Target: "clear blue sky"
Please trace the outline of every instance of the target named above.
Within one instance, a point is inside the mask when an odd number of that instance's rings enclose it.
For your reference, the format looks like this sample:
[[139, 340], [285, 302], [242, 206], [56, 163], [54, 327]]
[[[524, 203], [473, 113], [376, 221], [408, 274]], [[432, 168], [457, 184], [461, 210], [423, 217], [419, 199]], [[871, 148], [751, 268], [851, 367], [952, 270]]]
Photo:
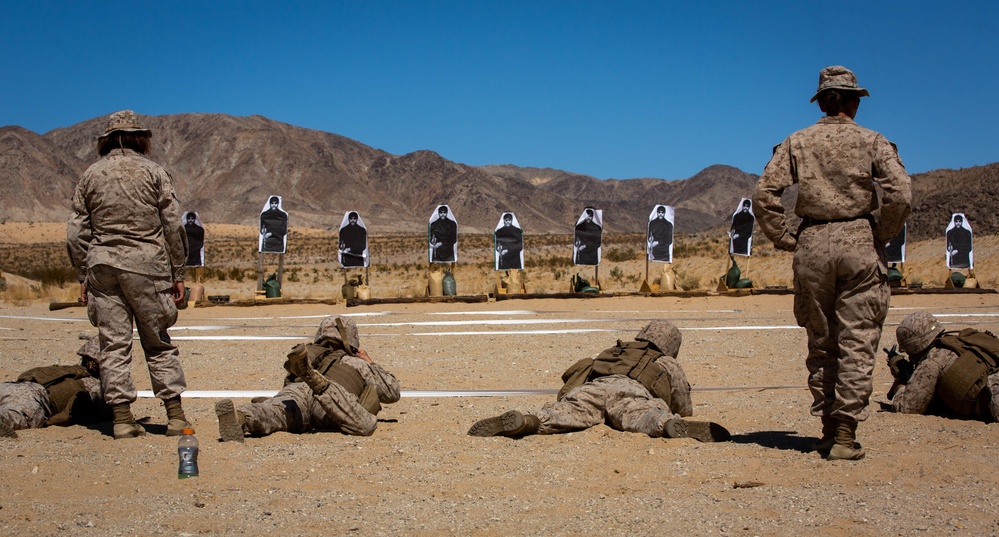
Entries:
[[857, 120], [895, 141], [910, 173], [987, 164], [998, 160], [999, 2], [864, 1], [784, 2], [396, 1], [365, 0], [353, 2], [167, 1], [163, 2], [7, 1], [0, 19], [0, 125], [19, 125], [40, 134], [125, 108], [152, 115], [203, 112], [263, 116], [294, 125], [336, 133], [397, 155], [428, 148], [451, 160], [472, 165], [499, 164], [556, 168], [603, 178], [686, 178], [715, 163], [761, 174], [774, 144], [821, 116], [810, 100], [820, 68], [838, 63], [852, 68], [872, 96], [863, 100]]

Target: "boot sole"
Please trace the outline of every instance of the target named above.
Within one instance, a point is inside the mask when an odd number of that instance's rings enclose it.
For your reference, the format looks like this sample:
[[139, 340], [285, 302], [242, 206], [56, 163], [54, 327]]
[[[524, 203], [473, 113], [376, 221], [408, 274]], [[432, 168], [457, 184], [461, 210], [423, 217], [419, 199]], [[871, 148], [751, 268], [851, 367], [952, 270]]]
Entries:
[[674, 419], [667, 422], [666, 433], [669, 438], [691, 438], [701, 442], [721, 442], [731, 440], [731, 435], [727, 429], [716, 423], [712, 422], [696, 421], [680, 419]]
[[219, 424], [219, 433], [223, 442], [244, 442], [244, 435], [242, 426], [239, 424], [233, 402], [231, 400], [225, 399], [216, 403], [215, 408]]
[[481, 420], [475, 423], [468, 431], [468, 435], [479, 437], [490, 437], [512, 432], [522, 428], [524, 424], [524, 419], [521, 413], [517, 411], [509, 411], [501, 415]]

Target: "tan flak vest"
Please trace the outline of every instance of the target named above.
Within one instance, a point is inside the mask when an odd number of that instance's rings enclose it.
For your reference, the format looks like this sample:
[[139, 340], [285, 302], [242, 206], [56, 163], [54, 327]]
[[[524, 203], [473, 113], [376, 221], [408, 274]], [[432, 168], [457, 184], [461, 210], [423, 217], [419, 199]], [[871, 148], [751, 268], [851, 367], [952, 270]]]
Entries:
[[[323, 345], [307, 344], [305, 346], [309, 361], [314, 369], [358, 398], [364, 408], [375, 416], [382, 408], [375, 389], [367, 384], [359, 372], [349, 365], [342, 363], [342, 358], [347, 355], [345, 351], [338, 348], [332, 349]], [[300, 380], [292, 375], [287, 375], [285, 385]]]
[[665, 401], [667, 405], [671, 404], [671, 382], [667, 370], [655, 361], [664, 355], [647, 341], [633, 341], [623, 342], [619, 340], [616, 346], [603, 351], [594, 359], [584, 359], [579, 361], [564, 372], [562, 378], [565, 384], [556, 398], [560, 400], [572, 389], [598, 377], [617, 374], [624, 375], [637, 381], [647, 388], [654, 396]]
[[958, 332], [944, 332], [933, 344], [951, 351], [958, 355], [953, 364], [944, 371], [936, 390], [936, 395], [947, 408], [959, 416], [992, 419], [988, 404], [992, 394], [986, 389], [988, 376], [999, 370], [999, 339], [989, 332], [984, 332], [971, 328], [967, 328]]
[[45, 423], [49, 426], [54, 425], [66, 426], [74, 424], [82, 424], [100, 420], [106, 417], [107, 408], [93, 403], [86, 387], [80, 379], [92, 376], [87, 369], [79, 365], [53, 365], [30, 369], [20, 374], [17, 379], [18, 382], [36, 382], [46, 389], [52, 409], [52, 414]]

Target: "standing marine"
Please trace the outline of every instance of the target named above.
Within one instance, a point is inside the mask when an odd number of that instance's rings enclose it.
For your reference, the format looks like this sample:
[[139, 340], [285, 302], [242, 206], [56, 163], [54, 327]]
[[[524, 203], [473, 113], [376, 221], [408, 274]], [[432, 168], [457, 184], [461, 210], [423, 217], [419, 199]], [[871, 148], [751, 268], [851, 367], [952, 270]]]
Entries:
[[[861, 99], [870, 93], [859, 85], [853, 72], [839, 65], [820, 70], [818, 89], [812, 98], [826, 115], [814, 125], [794, 133], [777, 146], [758, 183], [753, 202], [760, 227], [777, 248], [793, 253], [794, 313], [798, 324], [806, 329], [808, 341], [807, 359], [808, 384], [813, 397], [810, 412], [822, 420], [822, 435], [814, 448], [831, 460], [864, 458], [865, 450], [855, 441], [858, 423], [868, 418], [877, 348], [888, 309], [890, 295], [884, 245], [901, 230], [911, 209], [911, 182], [894, 145], [882, 135], [854, 123]], [[797, 231], [790, 230], [781, 201], [782, 192], [793, 185], [799, 186], [794, 213], [802, 219]], [[879, 199], [875, 184], [883, 191]]]
[[564, 372], [562, 378], [565, 383], [556, 402], [548, 403], [535, 413], [527, 414], [514, 410], [476, 422], [468, 431], [469, 435], [478, 437], [501, 436], [516, 438], [536, 434], [555, 434], [582, 430], [603, 423], [619, 431], [642, 433], [654, 438], [670, 438], [689, 437], [704, 442], [725, 441], [730, 438], [729, 432], [717, 423], [686, 420], [693, 412], [689, 384], [677, 358], [682, 338], [678, 328], [667, 320], [652, 321], [636, 335], [633, 341], [618, 341], [616, 346], [601, 352], [595, 359], [582, 359]]
[[131, 404], [138, 397], [131, 373], [133, 324], [141, 343], [155, 396], [164, 402], [168, 420], [166, 436], [181, 435], [185, 428], [191, 428], [181, 405], [181, 395], [187, 388], [178, 348], [172, 344], [167, 331], [177, 320], [177, 307], [184, 299], [185, 264], [188, 258], [188, 241], [172, 177], [168, 172], [144, 156], [150, 151], [152, 132], [140, 125], [136, 114], [129, 109], [110, 114], [104, 135], [98, 137], [97, 150], [101, 158], [85, 171], [77, 186], [72, 202], [72, 213], [67, 226], [68, 249], [81, 286], [81, 299], [87, 306], [88, 317], [99, 333], [101, 382], [114, 415], [113, 436], [117, 439], [136, 437], [146, 433], [132, 415]]

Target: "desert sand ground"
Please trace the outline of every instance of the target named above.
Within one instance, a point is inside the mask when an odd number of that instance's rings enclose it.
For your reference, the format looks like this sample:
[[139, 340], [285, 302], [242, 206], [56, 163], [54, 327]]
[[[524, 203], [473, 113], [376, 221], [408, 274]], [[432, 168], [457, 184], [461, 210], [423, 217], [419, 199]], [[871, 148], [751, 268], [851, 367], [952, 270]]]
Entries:
[[[166, 417], [158, 400], [141, 398], [133, 408], [150, 435], [134, 439], [113, 441], [109, 424], [21, 431], [17, 440], [0, 440], [0, 535], [78, 535], [595, 535], [993, 535], [999, 533], [998, 425], [928, 416], [904, 416], [881, 411], [891, 376], [879, 356], [871, 418], [858, 429], [868, 457], [860, 462], [826, 461], [808, 450], [819, 429], [818, 419], [809, 415], [803, 359], [806, 335], [794, 325], [789, 294], [741, 297], [546, 299], [465, 304], [307, 305], [188, 308], [170, 332], [180, 347], [190, 390], [276, 390], [281, 384], [284, 355], [293, 344], [310, 338], [323, 315], [353, 314], [360, 327], [362, 348], [397, 375], [407, 396], [382, 411], [374, 436], [360, 438], [325, 432], [296, 435], [281, 433], [240, 443], [219, 443], [213, 398], [186, 398], [185, 406], [201, 443], [199, 478], [177, 480], [176, 438], [164, 437]], [[508, 439], [467, 437], [472, 422], [513, 408], [528, 412], [555, 398], [551, 395], [415, 397], [414, 390], [558, 389], [564, 368], [636, 333], [649, 319], [668, 318], [681, 328], [684, 339], [680, 359], [694, 388], [695, 417], [722, 423], [734, 434], [732, 442], [711, 444], [687, 439], [655, 439], [599, 426], [571, 434]], [[43, 300], [20, 305], [0, 304], [0, 376], [9, 380], [28, 367], [74, 360], [80, 334], [94, 334], [82, 307], [50, 312]], [[941, 316], [949, 329], [970, 325], [999, 332], [999, 294], [893, 296], [882, 347], [894, 344], [894, 328], [905, 314], [921, 307]], [[134, 373], [139, 389], [150, 389], [140, 350], [136, 345]]]

